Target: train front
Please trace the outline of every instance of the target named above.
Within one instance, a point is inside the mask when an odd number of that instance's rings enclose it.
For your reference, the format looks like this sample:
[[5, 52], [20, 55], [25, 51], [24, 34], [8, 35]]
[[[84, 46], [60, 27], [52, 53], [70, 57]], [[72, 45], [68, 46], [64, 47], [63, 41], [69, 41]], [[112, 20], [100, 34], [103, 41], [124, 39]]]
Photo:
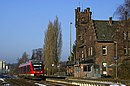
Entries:
[[34, 76], [35, 77], [43, 77], [44, 75], [44, 67], [43, 62], [39, 61], [32, 61], [33, 70]]

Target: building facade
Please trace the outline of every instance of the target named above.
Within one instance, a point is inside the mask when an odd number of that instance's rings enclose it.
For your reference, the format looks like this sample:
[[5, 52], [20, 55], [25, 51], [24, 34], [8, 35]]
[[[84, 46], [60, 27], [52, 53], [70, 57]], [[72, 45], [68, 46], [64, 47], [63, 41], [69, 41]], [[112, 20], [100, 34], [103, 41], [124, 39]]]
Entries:
[[9, 67], [6, 63], [5, 61], [0, 60], [0, 74], [8, 74], [9, 72]]
[[129, 18], [128, 20], [126, 15], [126, 20], [118, 21], [111, 20], [113, 19], [110, 16], [108, 20], [93, 20], [91, 16], [92, 15], [92, 11], [91, 13], [90, 8], [85, 9], [84, 11], [80, 11], [80, 7], [77, 7], [77, 9], [75, 9], [75, 18], [76, 36], [76, 56], [74, 62], [74, 76], [77, 77], [99, 77], [102, 75], [111, 75], [112, 77], [112, 67], [116, 66], [115, 65], [115, 62], [121, 63], [122, 61], [130, 56], [130, 50], [129, 43], [130, 35], [129, 22]]

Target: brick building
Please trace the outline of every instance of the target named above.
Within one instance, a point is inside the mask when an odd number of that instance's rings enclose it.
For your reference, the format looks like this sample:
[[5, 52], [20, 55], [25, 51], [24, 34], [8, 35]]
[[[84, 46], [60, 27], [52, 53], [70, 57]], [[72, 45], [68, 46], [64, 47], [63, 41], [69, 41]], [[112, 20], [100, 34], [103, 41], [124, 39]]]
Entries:
[[76, 10], [75, 8], [75, 18], [76, 36], [76, 56], [74, 62], [74, 76], [77, 77], [99, 77], [103, 74], [104, 75], [112, 75], [112, 67], [116, 66], [115, 65], [115, 61], [117, 61], [119, 65], [124, 59], [129, 57], [130, 53], [129, 41], [130, 37], [130, 28], [128, 28], [130, 24], [127, 23], [129, 23], [129, 19], [127, 19], [127, 14], [126, 16], [126, 20], [118, 21], [111, 20], [113, 19], [110, 16], [108, 20], [93, 20], [91, 17], [92, 13], [90, 10], [90, 8], [85, 9], [84, 11], [80, 11], [80, 7], [79, 6]]

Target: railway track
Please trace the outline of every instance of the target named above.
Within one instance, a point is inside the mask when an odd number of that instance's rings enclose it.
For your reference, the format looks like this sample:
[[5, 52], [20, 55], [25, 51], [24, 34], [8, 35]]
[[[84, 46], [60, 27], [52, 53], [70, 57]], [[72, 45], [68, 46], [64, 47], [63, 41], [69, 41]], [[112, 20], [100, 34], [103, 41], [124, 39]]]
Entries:
[[[41, 81], [38, 83], [46, 86], [78, 86], [76, 85], [69, 84], [61, 83], [53, 82], [45, 81]], [[35, 84], [36, 84], [36, 83], [35, 82]]]
[[6, 83], [11, 85], [2, 85], [1, 84], [0, 82], [0, 85], [1, 86], [86, 86], [87, 85], [92, 86], [99, 85], [101, 86], [108, 85], [106, 86], [116, 84], [117, 86], [121, 85], [126, 86], [126, 85], [120, 83], [110, 82], [111, 81], [107, 82], [102, 81], [87, 79], [72, 79], [74, 78], [70, 79], [72, 78], [65, 79], [61, 79], [58, 77], [59, 78], [53, 77], [52, 78], [50, 77], [48, 78], [45, 79], [47, 80], [44, 80], [40, 79], [42, 80], [38, 79], [26, 79], [20, 78], [10, 79], [0, 80], [1, 81], [2, 81], [2, 83], [4, 82], [6, 84]]
[[5, 79], [5, 82], [11, 84], [11, 86], [39, 86], [34, 84], [35, 83], [29, 82], [27, 80], [23, 79]]
[[14, 79], [7, 79], [3, 80], [8, 84], [11, 84], [9, 85], [2, 85], [5, 86], [77, 86], [75, 85], [67, 84], [55, 82], [51, 82], [43, 80], [39, 80], [25, 79], [18, 78]]

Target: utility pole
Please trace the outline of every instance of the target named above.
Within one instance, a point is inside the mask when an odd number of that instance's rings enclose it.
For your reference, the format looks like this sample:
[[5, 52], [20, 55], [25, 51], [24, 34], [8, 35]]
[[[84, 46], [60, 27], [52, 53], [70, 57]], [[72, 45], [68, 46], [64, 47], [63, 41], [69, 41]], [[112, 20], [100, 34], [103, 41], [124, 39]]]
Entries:
[[72, 30], [72, 22], [70, 22], [70, 62], [72, 59], [71, 58], [71, 54], [72, 42], [72, 32], [71, 34]]

